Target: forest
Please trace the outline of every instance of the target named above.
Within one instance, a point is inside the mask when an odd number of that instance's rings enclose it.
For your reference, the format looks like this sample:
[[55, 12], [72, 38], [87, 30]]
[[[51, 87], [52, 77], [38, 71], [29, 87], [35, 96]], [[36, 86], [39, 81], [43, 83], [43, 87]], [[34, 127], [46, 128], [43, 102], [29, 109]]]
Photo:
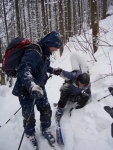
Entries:
[[[54, 30], [59, 31], [62, 36], [62, 39], [63, 43], [61, 48], [60, 49], [60, 55], [62, 55], [64, 47], [65, 44], [71, 40], [71, 37], [75, 36], [83, 50], [83, 51], [87, 51], [86, 52], [90, 50], [91, 55], [95, 55], [93, 54], [98, 50], [99, 38], [100, 32], [107, 32], [101, 27], [100, 29], [99, 25], [99, 21], [106, 18], [106, 17], [110, 15], [109, 12], [109, 7], [113, 4], [113, 0], [1, 0], [0, 3], [0, 58], [0, 62], [1, 64], [2, 60], [6, 48], [12, 39], [18, 36], [22, 37], [26, 37], [30, 39], [33, 43], [35, 43], [42, 37], [48, 33]], [[83, 41], [87, 41], [89, 48], [86, 48], [83, 43], [80, 42], [77, 38], [78, 34], [83, 36]], [[90, 29], [92, 29], [92, 33], [89, 33], [89, 35], [92, 39], [92, 43], [89, 43], [85, 32], [89, 30]], [[75, 50], [76, 50], [80, 49], [75, 46]]]
[[[15, 86], [16, 81], [22, 82], [22, 86], [18, 86], [20, 90], [19, 94], [23, 99], [23, 103], [28, 103], [29, 97], [24, 100], [24, 94], [32, 97], [32, 88], [28, 87], [29, 92], [23, 89], [23, 92], [20, 88], [25, 86], [26, 81], [21, 81], [24, 79], [26, 80], [26, 76], [38, 85], [34, 77], [34, 73], [29, 74], [29, 71], [32, 72], [30, 68], [34, 62], [38, 62], [37, 54], [34, 60], [33, 55], [28, 56], [26, 60], [25, 57], [18, 57], [17, 53], [13, 53], [14, 59], [16, 55], [16, 61], [10, 59], [11, 67], [16, 64], [18, 58], [20, 58], [20, 63], [22, 59], [25, 59], [25, 65], [20, 65], [20, 72], [18, 67], [11, 70], [16, 71], [16, 76], [10, 76], [4, 71], [3, 67], [6, 50], [11, 41], [17, 37], [26, 38], [30, 44], [33, 43], [36, 47], [37, 42], [47, 34], [53, 31], [57, 31], [61, 34], [56, 34], [62, 38], [62, 46], [54, 51], [51, 52], [51, 45], [46, 46], [45, 52], [50, 52], [50, 59], [43, 57], [44, 51], [40, 54], [41, 61], [44, 61], [44, 67], [39, 63], [35, 63], [36, 69], [33, 69], [36, 75], [36, 79], [39, 80], [39, 73], [41, 81], [43, 81], [43, 74], [41, 70], [45, 67], [47, 72], [48, 64], [53, 70], [58, 70], [59, 74], [53, 74], [45, 73], [45, 68], [44, 71], [45, 77], [47, 77], [43, 90], [46, 90], [48, 99], [52, 110], [51, 123], [51, 132], [55, 139], [55, 143], [52, 148], [43, 135], [40, 127], [41, 123], [41, 114], [37, 111], [38, 107], [34, 107], [36, 98], [34, 98], [33, 106], [30, 112], [34, 109], [35, 110], [36, 130], [36, 136], [37, 144], [40, 150], [85, 150], [113, 150], [113, 114], [113, 93], [108, 89], [113, 89], [113, 0], [0, 0], [0, 134], [2, 138], [0, 138], [0, 150], [30, 150], [34, 149], [33, 145], [30, 142], [24, 135], [27, 123], [23, 129], [23, 123], [24, 121], [22, 115], [24, 106], [21, 107], [17, 96], [12, 93]], [[84, 107], [77, 109], [77, 106], [80, 99], [76, 98], [77, 101], [68, 101], [67, 104], [63, 110], [63, 114], [60, 122], [60, 126], [57, 126], [56, 119], [56, 113], [59, 101], [62, 95], [61, 93], [64, 83], [68, 84], [61, 74], [63, 72], [72, 72], [75, 70], [79, 70], [83, 72], [87, 72], [89, 76], [87, 83], [81, 82], [81, 85], [85, 84], [84, 88], [91, 87], [91, 95]], [[60, 129], [63, 141], [63, 147], [59, 141], [58, 143], [57, 129]], [[10, 48], [8, 52], [15, 52], [17, 47], [19, 50], [23, 48], [18, 46], [15, 48]], [[75, 88], [80, 87], [76, 84], [77, 79], [73, 84]], [[83, 89], [80, 94], [84, 94], [84, 90], [81, 86], [79, 90]], [[69, 100], [67, 91], [65, 100]], [[39, 85], [39, 92], [43, 93]], [[106, 111], [108, 107], [112, 111]], [[36, 70], [39, 65], [40, 71]], [[26, 61], [31, 59], [31, 63]], [[41, 98], [39, 103], [43, 102]], [[29, 119], [32, 113], [29, 113]], [[25, 46], [22, 50], [26, 50]], [[57, 48], [52, 45], [52, 48]], [[69, 89], [71, 92], [71, 85]], [[44, 112], [45, 108], [41, 110]], [[29, 54], [29, 51], [25, 52]]]

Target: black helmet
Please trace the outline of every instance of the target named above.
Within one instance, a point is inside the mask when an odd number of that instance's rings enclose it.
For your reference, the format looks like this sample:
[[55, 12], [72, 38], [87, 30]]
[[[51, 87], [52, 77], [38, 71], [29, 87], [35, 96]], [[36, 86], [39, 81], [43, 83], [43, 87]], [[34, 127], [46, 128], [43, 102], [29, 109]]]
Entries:
[[90, 82], [90, 77], [88, 73], [84, 73], [80, 74], [77, 78], [77, 81], [79, 81], [83, 84], [88, 85]]

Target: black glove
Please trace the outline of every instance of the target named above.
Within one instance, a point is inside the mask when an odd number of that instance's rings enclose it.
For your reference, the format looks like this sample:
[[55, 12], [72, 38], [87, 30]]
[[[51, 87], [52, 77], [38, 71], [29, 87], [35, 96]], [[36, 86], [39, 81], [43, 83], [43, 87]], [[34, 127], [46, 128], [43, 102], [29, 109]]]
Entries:
[[54, 68], [54, 74], [56, 75], [60, 75], [62, 71], [62, 69], [60, 68]]
[[76, 102], [80, 103], [79, 102], [81, 101], [81, 97], [79, 96], [76, 97]]
[[113, 87], [108, 87], [108, 89], [112, 96], [113, 96]]
[[86, 90], [82, 90], [81, 92], [82, 96], [89, 97], [89, 94], [84, 91]]
[[38, 85], [35, 84], [31, 86], [31, 95], [34, 97], [32, 98], [39, 99], [43, 97], [43, 92], [42, 88]]

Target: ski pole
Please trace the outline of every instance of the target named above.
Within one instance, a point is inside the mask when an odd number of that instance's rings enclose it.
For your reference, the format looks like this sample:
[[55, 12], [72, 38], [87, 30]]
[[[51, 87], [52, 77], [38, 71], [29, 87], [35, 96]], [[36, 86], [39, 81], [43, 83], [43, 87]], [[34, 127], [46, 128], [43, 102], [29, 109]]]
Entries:
[[71, 118], [71, 113], [74, 108], [72, 107], [69, 111], [69, 112]]
[[[110, 96], [112, 94], [109, 94], [97, 100], [98, 102], [101, 101], [101, 100], [106, 98]], [[71, 113], [74, 108], [72, 107], [69, 111], [70, 117], [71, 115]]]
[[31, 110], [31, 111], [28, 118], [26, 122], [27, 122], [22, 135], [19, 145], [18, 150], [20, 150], [20, 149], [23, 139], [26, 128], [29, 122], [30, 116], [31, 118], [32, 111], [34, 107], [36, 100], [37, 99], [34, 99], [33, 104]]
[[[0, 128], [4, 125], [8, 123], [11, 119], [9, 119], [2, 125], [0, 125]], [[21, 108], [20, 106], [20, 108], [12, 115], [16, 115], [16, 114]]]
[[109, 94], [97, 100], [98, 101], [100, 101], [105, 98], [111, 95], [112, 94]]

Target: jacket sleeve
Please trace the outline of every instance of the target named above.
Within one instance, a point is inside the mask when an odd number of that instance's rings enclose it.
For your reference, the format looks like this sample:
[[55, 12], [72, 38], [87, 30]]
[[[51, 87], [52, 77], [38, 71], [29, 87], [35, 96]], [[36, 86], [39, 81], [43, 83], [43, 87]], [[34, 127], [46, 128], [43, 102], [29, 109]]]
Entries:
[[54, 72], [53, 68], [51, 67], [50, 66], [47, 70], [48, 73], [53, 74]]
[[22, 58], [22, 59], [17, 72], [18, 72], [18, 77], [21, 81], [23, 85], [24, 86], [26, 87], [28, 91], [29, 91], [32, 84], [34, 84], [34, 82], [33, 73], [36, 67], [39, 63], [41, 58], [40, 57], [39, 53], [35, 50], [27, 50]]
[[75, 80], [82, 72], [79, 70], [75, 72], [70, 72], [63, 70], [62, 71], [60, 76], [66, 80]]

